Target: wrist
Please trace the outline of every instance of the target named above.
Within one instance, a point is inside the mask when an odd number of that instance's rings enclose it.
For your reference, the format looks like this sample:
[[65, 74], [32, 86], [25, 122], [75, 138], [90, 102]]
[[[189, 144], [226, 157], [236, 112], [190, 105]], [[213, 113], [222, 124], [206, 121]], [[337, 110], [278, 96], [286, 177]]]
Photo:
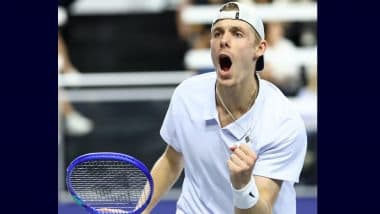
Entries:
[[259, 192], [255, 182], [254, 177], [251, 177], [251, 178], [247, 185], [244, 187], [240, 189], [235, 189], [232, 185], [233, 197], [233, 202], [234, 206], [240, 209], [247, 209], [253, 207], [258, 202], [259, 198]]

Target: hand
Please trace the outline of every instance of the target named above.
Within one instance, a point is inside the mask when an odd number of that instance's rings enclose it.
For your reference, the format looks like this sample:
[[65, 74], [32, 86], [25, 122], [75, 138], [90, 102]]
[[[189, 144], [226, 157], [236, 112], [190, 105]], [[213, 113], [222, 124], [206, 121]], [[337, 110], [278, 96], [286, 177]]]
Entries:
[[230, 179], [232, 184], [235, 189], [240, 189], [246, 186], [249, 182], [251, 178], [254, 166], [256, 162], [257, 158], [257, 154], [250, 148], [248, 144], [240, 144], [239, 146], [235, 146], [229, 149], [232, 151], [230, 158], [227, 162], [230, 174]]

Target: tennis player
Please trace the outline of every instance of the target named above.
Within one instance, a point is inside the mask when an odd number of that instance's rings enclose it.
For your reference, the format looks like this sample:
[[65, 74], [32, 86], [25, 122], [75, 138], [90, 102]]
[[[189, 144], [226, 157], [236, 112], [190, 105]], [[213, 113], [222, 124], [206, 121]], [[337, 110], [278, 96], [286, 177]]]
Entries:
[[293, 108], [288, 100], [276, 86], [260, 78], [257, 72], [263, 69], [264, 65], [263, 55], [267, 47], [264, 31], [263, 23], [252, 8], [236, 2], [231, 2], [223, 5], [216, 15], [211, 28], [211, 57], [216, 71], [192, 77], [182, 82], [175, 90], [160, 131], [161, 136], [168, 145], [162, 156], [158, 160], [151, 171], [155, 185], [153, 198], [145, 213], [149, 213], [175, 182], [184, 168], [185, 176], [181, 194], [177, 203], [176, 214], [216, 214], [247, 213], [264, 214], [269, 213], [296, 214], [296, 196], [294, 185], [298, 180], [303, 165], [307, 143], [306, 131], [301, 117]]

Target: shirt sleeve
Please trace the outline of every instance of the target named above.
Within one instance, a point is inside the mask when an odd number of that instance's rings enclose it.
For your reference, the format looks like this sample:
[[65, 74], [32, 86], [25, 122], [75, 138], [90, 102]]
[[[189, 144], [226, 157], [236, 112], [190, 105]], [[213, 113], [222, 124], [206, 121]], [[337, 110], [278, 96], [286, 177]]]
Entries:
[[160, 134], [162, 138], [166, 143], [174, 148], [177, 152], [181, 152], [181, 148], [179, 144], [176, 129], [176, 122], [175, 117], [176, 113], [175, 109], [178, 104], [176, 97], [176, 91], [175, 91], [172, 97], [162, 125], [160, 130]]
[[303, 166], [307, 145], [307, 137], [305, 127], [302, 121], [298, 120], [290, 120], [280, 126], [274, 134], [271, 141], [259, 150], [258, 154], [258, 158], [254, 168], [253, 174], [280, 180], [284, 180], [292, 182], [299, 182], [299, 177]]

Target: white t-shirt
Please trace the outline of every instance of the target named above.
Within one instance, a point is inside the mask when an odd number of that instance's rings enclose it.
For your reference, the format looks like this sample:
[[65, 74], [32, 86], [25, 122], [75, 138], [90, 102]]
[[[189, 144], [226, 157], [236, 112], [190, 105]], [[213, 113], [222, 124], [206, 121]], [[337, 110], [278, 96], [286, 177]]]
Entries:
[[184, 163], [185, 177], [180, 197], [177, 203], [177, 213], [193, 214], [197, 213], [208, 214], [206, 213], [225, 214], [234, 213], [231, 185], [227, 163], [230, 156], [229, 147], [244, 137], [245, 133], [239, 126], [247, 130], [252, 126], [251, 138], [253, 142], [251, 145], [258, 155], [253, 174], [281, 180], [284, 180], [274, 207], [274, 213], [289, 214], [296, 214], [296, 197], [293, 184], [298, 181], [305, 155], [307, 141], [305, 128], [301, 118], [284, 95], [272, 84], [264, 80], [259, 79], [259, 91], [257, 99], [253, 107], [235, 122], [221, 129], [215, 102], [215, 93], [216, 73], [212, 72], [189, 78], [181, 83], [176, 89], [173, 95], [160, 132], [162, 139], [183, 155]]

